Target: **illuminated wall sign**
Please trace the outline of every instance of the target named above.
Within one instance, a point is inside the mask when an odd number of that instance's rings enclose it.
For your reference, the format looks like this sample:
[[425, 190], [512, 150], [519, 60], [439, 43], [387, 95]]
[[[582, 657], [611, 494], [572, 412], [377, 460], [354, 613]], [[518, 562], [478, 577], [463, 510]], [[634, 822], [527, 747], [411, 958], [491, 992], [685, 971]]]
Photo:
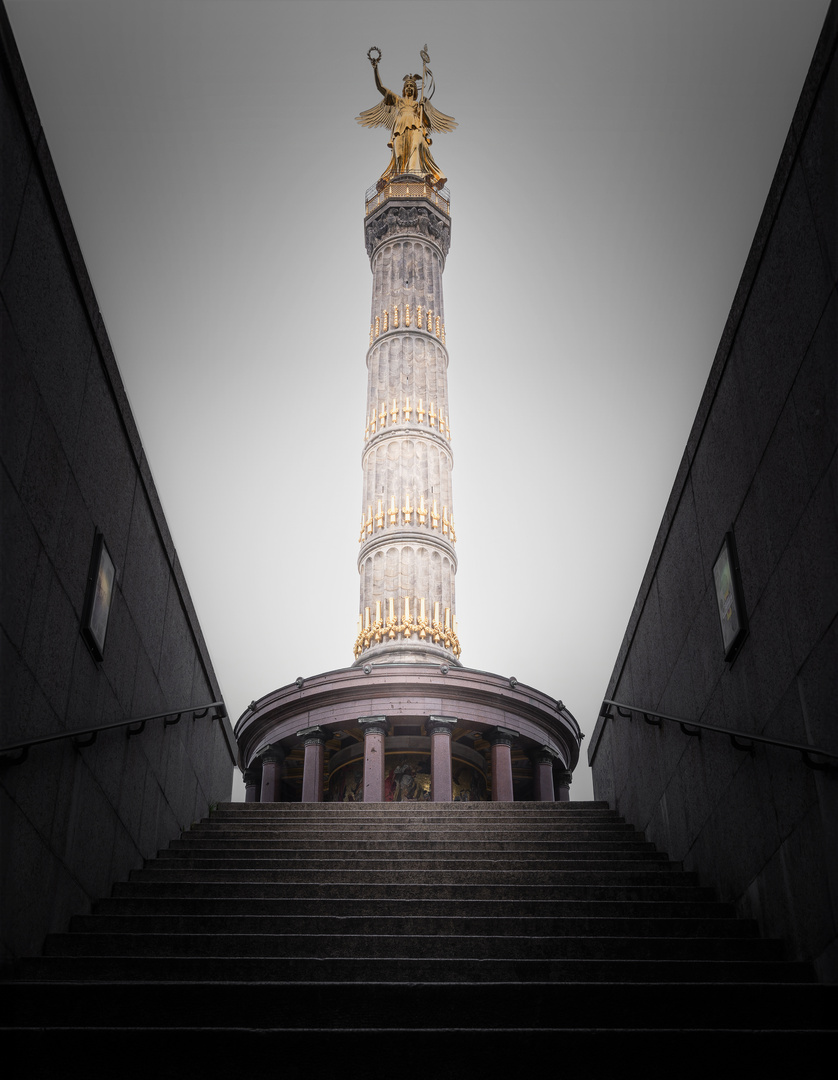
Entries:
[[747, 622], [733, 532], [729, 531], [725, 536], [721, 549], [713, 567], [714, 583], [724, 651], [725, 662], [732, 662], [741, 647], [747, 632]]
[[115, 580], [115, 567], [105, 544], [103, 534], [97, 530], [95, 535], [83, 612], [81, 632], [92, 654], [97, 661], [103, 661], [106, 635], [113, 596]]

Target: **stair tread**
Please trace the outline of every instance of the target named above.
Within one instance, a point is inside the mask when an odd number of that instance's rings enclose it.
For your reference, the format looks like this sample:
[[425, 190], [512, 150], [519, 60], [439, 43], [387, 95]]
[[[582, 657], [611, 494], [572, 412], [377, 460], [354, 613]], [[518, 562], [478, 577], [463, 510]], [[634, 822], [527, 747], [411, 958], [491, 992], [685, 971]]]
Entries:
[[[74, 917], [69, 932], [48, 937], [43, 955], [22, 962], [14, 988], [19, 1031], [41, 1029], [46, 1012], [57, 1021], [49, 1030], [126, 1033], [148, 1031], [275, 1032], [285, 1040], [310, 1032], [415, 1032], [580, 1031], [594, 1019], [603, 1030], [699, 1031], [712, 1015], [714, 1031], [745, 1010], [754, 1026], [766, 1010], [793, 1018], [792, 1029], [814, 1034], [824, 1013], [810, 966], [784, 961], [781, 943], [760, 938], [754, 921], [737, 919], [734, 910], [604, 805], [557, 810], [557, 803], [516, 811], [515, 804], [384, 806], [296, 808], [294, 803], [253, 809], [229, 803], [176, 840], [95, 905], [92, 914]], [[160, 1022], [160, 994], [170, 994], [172, 1020]], [[325, 1027], [310, 1026], [327, 1011]]]

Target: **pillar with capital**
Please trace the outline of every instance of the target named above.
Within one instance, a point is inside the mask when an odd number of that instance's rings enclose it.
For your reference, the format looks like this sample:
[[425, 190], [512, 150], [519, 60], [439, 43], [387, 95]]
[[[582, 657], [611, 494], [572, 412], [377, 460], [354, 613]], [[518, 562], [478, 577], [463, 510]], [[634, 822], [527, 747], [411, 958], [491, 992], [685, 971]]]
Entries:
[[284, 754], [280, 746], [274, 745], [267, 745], [260, 755], [262, 766], [262, 781], [259, 802], [276, 802], [281, 801], [281, 771]]
[[491, 745], [492, 789], [492, 801], [510, 802], [514, 801], [514, 795], [512, 775], [511, 750], [514, 739], [518, 737], [519, 733], [500, 726], [487, 731], [486, 736]]
[[364, 771], [363, 784], [364, 802], [384, 802], [385, 763], [385, 739], [390, 726], [385, 717], [381, 716], [359, 718], [358, 723], [364, 733]]
[[431, 802], [448, 802], [453, 800], [452, 779], [451, 746], [452, 731], [458, 721], [454, 717], [432, 715], [427, 719], [426, 728], [431, 744]]
[[532, 757], [534, 774], [533, 795], [535, 801], [556, 802], [553, 775], [553, 767], [559, 756], [556, 751], [545, 745], [535, 751]]
[[572, 771], [566, 770], [557, 775], [558, 788], [557, 801], [566, 802], [570, 802], [570, 787], [572, 780]]
[[252, 767], [244, 770], [245, 798], [245, 803], [256, 803], [260, 801], [259, 799], [261, 780], [261, 772], [258, 768]]
[[314, 726], [297, 732], [297, 737], [303, 739], [304, 753], [302, 792], [301, 802], [322, 802], [325, 743], [329, 734], [320, 727]]

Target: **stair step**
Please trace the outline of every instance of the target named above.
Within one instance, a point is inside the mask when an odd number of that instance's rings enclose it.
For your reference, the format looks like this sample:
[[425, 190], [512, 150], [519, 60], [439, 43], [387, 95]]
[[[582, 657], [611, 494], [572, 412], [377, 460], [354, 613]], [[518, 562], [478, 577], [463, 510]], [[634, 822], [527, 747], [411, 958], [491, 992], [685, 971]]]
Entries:
[[[733, 1014], [740, 1027], [758, 1027], [779, 1020], [808, 1031], [826, 1028], [834, 1019], [838, 994], [822, 995], [815, 984], [753, 983], [639, 984], [640, 993], [628, 993], [625, 983], [522, 982], [510, 997], [508, 984], [487, 982], [461, 983], [374, 982], [366, 988], [361, 1009], [356, 998], [347, 996], [345, 983], [308, 981], [304, 982], [197, 984], [186, 992], [182, 983], [164, 982], [153, 988], [137, 983], [90, 983], [83, 998], [74, 984], [47, 985], [41, 982], [18, 984], [6, 1018], [18, 1026], [39, 1028], [47, 1005], [57, 1008], [66, 1027], [84, 1024], [92, 1007], [99, 1027], [213, 1027], [222, 1015], [225, 1025], [268, 1028], [280, 1024], [287, 1030], [307, 1028], [315, 1016], [337, 1027], [381, 1028], [403, 1026], [405, 1016], [412, 1016], [423, 1028], [448, 1025], [455, 1016], [458, 1026], [481, 1026], [490, 1015], [501, 1028], [554, 1028], [558, 1018], [569, 1027], [585, 1028], [594, 1022], [602, 1030], [649, 1025], [649, 1016], [661, 1016], [663, 1025], [682, 1030], [728, 1025]], [[683, 1009], [676, 1011], [670, 1008], [673, 991], [681, 995]]]
[[180, 852], [169, 857], [155, 860], [146, 864], [146, 869], [162, 869], [166, 871], [214, 870], [245, 871], [249, 869], [303, 872], [314, 870], [365, 875], [369, 872], [398, 872], [417, 871], [422, 873], [455, 872], [462, 876], [483, 872], [522, 873], [564, 871], [610, 871], [626, 869], [671, 871], [673, 867], [665, 858], [649, 853], [622, 853], [618, 857], [582, 858], [561, 858], [504, 859], [443, 857], [423, 858], [409, 856], [388, 858], [379, 856], [357, 857], [354, 852], [343, 856], [319, 857], [315, 855], [262, 852], [237, 853], [226, 857], [217, 852]]
[[44, 955], [85, 956], [212, 956], [401, 958], [407, 961], [420, 957], [435, 959], [626, 959], [714, 960], [781, 959], [781, 944], [759, 938], [615, 936], [575, 936], [471, 934], [363, 933], [304, 933], [286, 934], [237, 932], [110, 933], [92, 932], [49, 935], [44, 944]]
[[[280, 839], [298, 839], [316, 843], [321, 841], [337, 843], [350, 847], [370, 839], [369, 833], [362, 827], [344, 828], [319, 825], [315, 829], [297, 824], [262, 830], [265, 842]], [[389, 826], [374, 826], [374, 840], [397, 843], [402, 840], [431, 843], [439, 841], [469, 846], [472, 838], [469, 832], [453, 824], [436, 828], [416, 827], [393, 828]], [[544, 839], [544, 829], [536, 827], [526, 829], [499, 826], [489, 829], [474, 829], [473, 840], [507, 841], [516, 844], [534, 843]], [[189, 830], [182, 835], [181, 842], [197, 837], [238, 842], [244, 834], [230, 830]], [[569, 833], [554, 837], [555, 841], [586, 843], [609, 839], [609, 833], [604, 830], [594, 836], [587, 837]], [[612, 835], [610, 839], [623, 843], [634, 841], [645, 844], [642, 836], [632, 832], [622, 835]]]
[[410, 898], [397, 900], [327, 899], [321, 897], [289, 898], [242, 897], [228, 898], [191, 896], [184, 898], [151, 895], [138, 897], [126, 896], [100, 900], [94, 907], [95, 915], [122, 916], [157, 914], [161, 916], [293, 916], [346, 919], [395, 917], [403, 918], [433, 915], [469, 919], [479, 917], [602, 918], [733, 920], [748, 926], [751, 921], [736, 919], [734, 906], [715, 901], [637, 900], [545, 900], [525, 901], [442, 899], [423, 900]]
[[232, 813], [243, 817], [251, 814], [296, 815], [319, 814], [375, 814], [380, 813], [395, 814], [410, 813], [418, 815], [423, 813], [452, 815], [473, 814], [481, 815], [504, 812], [516, 815], [538, 813], [553, 815], [566, 815], [581, 812], [596, 812], [607, 815], [618, 816], [605, 800], [580, 800], [564, 802], [465, 802], [437, 803], [398, 802], [328, 803], [219, 803], [211, 814]]
[[694, 880], [685, 882], [682, 875], [662, 874], [663, 883], [652, 881], [650, 874], [640, 875], [640, 882], [627, 882], [624, 875], [617, 875], [618, 883], [592, 884], [587, 874], [576, 875], [576, 884], [548, 885], [478, 885], [470, 882], [432, 883], [424, 880], [421, 890], [409, 883], [318, 882], [262, 881], [242, 881], [240, 873], [223, 879], [208, 875], [209, 880], [196, 880], [196, 871], [177, 877], [158, 876], [152, 879], [138, 879], [135, 874], [126, 882], [115, 883], [111, 894], [116, 897], [129, 896], [299, 898], [304, 900], [313, 896], [315, 887], [317, 897], [327, 899], [403, 900], [416, 898], [426, 902], [439, 899], [523, 902], [527, 901], [564, 900], [713, 900], [715, 895], [711, 889], [699, 886]]
[[429, 851], [442, 851], [453, 849], [458, 851], [491, 850], [498, 851], [539, 850], [545, 847], [558, 851], [594, 847], [630, 848], [635, 847], [655, 849], [640, 832], [616, 834], [604, 831], [581, 836], [576, 832], [545, 838], [544, 831], [530, 835], [528, 839], [505, 839], [496, 835], [487, 840], [483, 830], [472, 839], [457, 829], [455, 837], [445, 839], [437, 833], [422, 829], [422, 837], [408, 831], [385, 840], [378, 828], [374, 838], [357, 831], [351, 843], [334, 832], [316, 832], [306, 829], [266, 828], [254, 833], [246, 829], [192, 829], [170, 844], [170, 848], [201, 847], [216, 847], [301, 846], [340, 850], [347, 847], [373, 851], [390, 851], [393, 847]]
[[496, 889], [515, 887], [524, 888], [547, 888], [584, 882], [590, 884], [664, 884], [673, 879], [684, 885], [696, 883], [694, 877], [666, 864], [625, 862], [622, 867], [615, 859], [611, 869], [534, 870], [498, 869], [467, 872], [466, 881], [461, 870], [434, 870], [389, 868], [377, 870], [363, 868], [346, 875], [340, 867], [332, 869], [308, 869], [303, 867], [273, 870], [253, 864], [246, 869], [225, 867], [216, 870], [196, 868], [179, 869], [175, 866], [152, 864], [131, 873], [130, 881], [175, 881], [187, 879], [196, 883], [234, 879], [239, 882], [244, 875], [250, 883], [304, 884], [388, 885], [397, 884], [418, 886], [424, 891], [427, 886], [450, 884], [462, 889], [486, 886]]
[[[824, 997], [809, 965], [786, 962], [781, 943], [760, 939], [755, 922], [736, 918], [734, 911], [603, 804], [246, 804], [225, 804], [113, 888], [112, 894], [44, 943], [44, 955], [22, 961], [0, 1009], [4, 1046], [28, 1048], [36, 1031], [38, 1056], [56, 1052], [61, 1070], [37, 1075], [67, 1076], [68, 1055], [105, 1054], [140, 1074], [182, 1077], [187, 1054], [192, 1075], [229, 1070], [272, 1073], [314, 1047], [319, 1060], [401, 1062], [407, 1047], [429, 1046], [434, 1058], [422, 1064], [433, 1076], [461, 1075], [465, 1067], [492, 1076], [521, 1066], [522, 1046], [528, 1060], [550, 1059], [587, 1071], [612, 1039], [612, 1061], [643, 1053], [689, 1075], [682, 1056], [692, 1050], [715, 1062], [725, 1046], [774, 1075], [788, 1045], [810, 1058], [836, 1025], [835, 995]], [[771, 1042], [777, 1029], [791, 1033], [792, 1044]]]
[[[366, 925], [378, 935], [417, 935], [506, 936], [616, 936], [673, 937], [757, 938], [756, 923], [750, 920], [646, 917], [565, 917], [512, 915], [450, 916], [429, 913], [422, 916], [398, 916], [378, 915]], [[72, 918], [70, 933], [132, 934], [270, 935], [328, 935], [357, 934], [360, 927], [357, 916], [340, 915], [322, 916], [304, 914], [284, 915], [246, 915], [239, 913], [228, 915], [109, 915], [97, 914]]]
[[280, 963], [272, 956], [137, 956], [49, 956], [27, 959], [21, 963], [21, 975], [25, 980], [88, 981], [209, 982], [219, 984], [235, 981], [281, 982], [336, 981], [353, 984], [357, 996], [359, 985], [372, 982], [448, 982], [458, 984], [473, 982], [598, 982], [644, 983], [649, 982], [692, 983], [698, 982], [779, 983], [812, 982], [811, 966], [775, 960], [710, 960], [566, 958], [462, 959], [411, 957], [283, 957]]
[[[263, 1027], [205, 1026], [162, 1027], [98, 1028], [94, 1031], [96, 1061], [119, 1062], [120, 1077], [153, 1077], [157, 1080], [183, 1080], [184, 1076], [238, 1076], [245, 1062], [247, 1075], [317, 1075], [321, 1062], [373, 1062], [364, 1075], [385, 1076], [417, 1042], [435, 1063], [432, 1075], [440, 1080], [462, 1077], [465, 1061], [471, 1074], [490, 1077], [503, 1076], [521, 1067], [521, 1059], [548, 1062], [559, 1056], [563, 1070], [584, 1075], [614, 1075], [626, 1060], [653, 1061], [651, 1076], [671, 1075], [656, 1070], [663, 1061], [682, 1078], [704, 1077], [722, 1062], [747, 1062], [748, 1069], [767, 1076], [796, 1075], [805, 1060], [807, 1080], [833, 1080], [834, 1035], [829, 1031], [752, 1028], [665, 1030], [657, 1028], [574, 1029], [565, 1027], [525, 1028], [461, 1026], [451, 1019], [445, 1027], [425, 1025], [420, 1017], [411, 1017], [411, 1026], [388, 1027], [331, 1026], [318, 1014], [319, 1027], [285, 1028], [277, 1021]], [[91, 1028], [87, 1026], [37, 1032], [38, 1080], [67, 1080], [69, 1063], [88, 1061], [91, 1054]], [[12, 1060], [32, 1052], [32, 1033], [25, 1028], [5, 1035], [4, 1047]], [[602, 1063], [608, 1072], [591, 1072], [591, 1061]]]

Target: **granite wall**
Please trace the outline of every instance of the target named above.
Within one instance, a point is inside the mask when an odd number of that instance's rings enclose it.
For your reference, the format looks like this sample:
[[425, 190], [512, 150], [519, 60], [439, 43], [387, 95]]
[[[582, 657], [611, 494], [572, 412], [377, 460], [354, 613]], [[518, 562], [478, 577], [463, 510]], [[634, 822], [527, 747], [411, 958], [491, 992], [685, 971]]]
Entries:
[[[838, 345], [838, 172], [838, 63], [835, 56], [838, 11], [833, 3], [811, 67], [605, 697], [686, 718], [838, 752]], [[785, 939], [791, 956], [813, 960], [823, 981], [838, 981], [838, 772], [812, 772], [795, 751], [758, 745], [753, 756], [736, 750], [725, 736], [687, 737], [675, 724], [654, 728], [637, 717], [599, 720], [589, 750], [597, 798], [606, 798], [655, 842], [760, 923], [765, 933]], [[712, 569], [726, 531], [733, 528], [750, 631], [733, 663], [724, 660]]]
[[[2, 8], [2, 237], [0, 241], [0, 318], [2, 322], [2, 433], [0, 477], [3, 486], [2, 687], [0, 744], [222, 699], [67, 211], [6, 16]], [[65, 929], [69, 919], [192, 822], [206, 815], [209, 803], [229, 798], [236, 750], [230, 723], [209, 714], [203, 719], [184, 718], [172, 727], [157, 719], [129, 740], [124, 729], [100, 735], [92, 746], [78, 749], [70, 740], [32, 748], [23, 765], [0, 764], [0, 914], [3, 962], [38, 950], [47, 932]], [[102, 532], [118, 572], [103, 661], [98, 664], [79, 632], [92, 547], [97, 527]]]

